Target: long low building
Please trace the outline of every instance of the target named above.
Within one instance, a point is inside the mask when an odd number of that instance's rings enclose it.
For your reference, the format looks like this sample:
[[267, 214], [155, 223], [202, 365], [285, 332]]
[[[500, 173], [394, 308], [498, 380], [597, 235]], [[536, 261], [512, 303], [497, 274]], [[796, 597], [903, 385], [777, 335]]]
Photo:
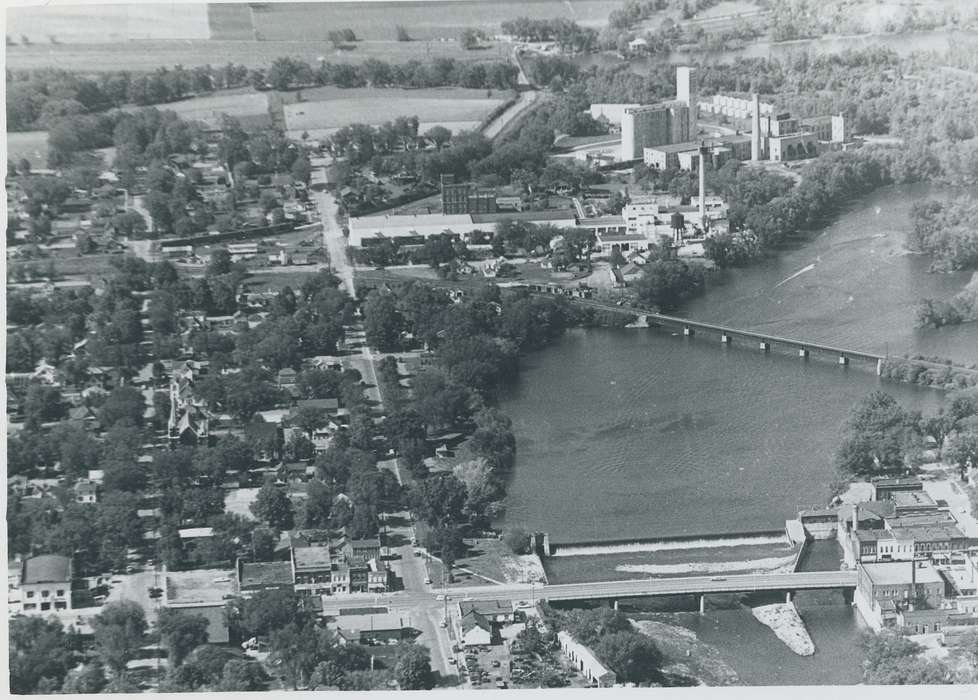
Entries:
[[349, 219], [349, 246], [361, 247], [387, 239], [396, 239], [405, 244], [421, 244], [428, 238], [446, 233], [451, 233], [463, 238], [475, 232], [493, 233], [497, 224], [506, 220], [514, 220], [537, 224], [548, 224], [560, 228], [571, 228], [576, 226], [576, 218], [571, 210], [561, 211], [487, 213], [479, 214], [443, 214], [385, 215], [354, 218]]

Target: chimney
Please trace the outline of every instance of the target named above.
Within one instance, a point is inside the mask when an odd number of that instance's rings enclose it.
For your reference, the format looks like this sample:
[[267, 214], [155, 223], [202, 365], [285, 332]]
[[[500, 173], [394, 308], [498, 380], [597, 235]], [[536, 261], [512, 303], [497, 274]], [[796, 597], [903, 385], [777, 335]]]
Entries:
[[701, 141], [699, 152], [700, 157], [699, 170], [699, 206], [700, 224], [705, 232], [707, 226], [705, 206], [705, 173], [709, 148]]
[[853, 505], [853, 513], [852, 528], [853, 532], [858, 532], [858, 522], [859, 508], [858, 503]]
[[760, 108], [759, 95], [755, 92], [752, 96], [752, 109], [751, 122], [752, 126], [751, 137], [751, 157], [752, 161], [757, 162], [761, 160], [760, 135]]

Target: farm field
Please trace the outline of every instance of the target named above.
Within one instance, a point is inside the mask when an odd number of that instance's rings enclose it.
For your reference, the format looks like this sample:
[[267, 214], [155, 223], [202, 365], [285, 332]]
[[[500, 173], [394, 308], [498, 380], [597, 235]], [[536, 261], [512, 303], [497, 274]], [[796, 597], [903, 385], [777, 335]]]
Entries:
[[[283, 106], [288, 131], [308, 131], [313, 138], [322, 136], [321, 132], [335, 130], [351, 123], [379, 124], [399, 116], [416, 116], [427, 129], [438, 123], [454, 129], [474, 127], [498, 105], [508, 99], [510, 93], [496, 91], [487, 99], [486, 91], [461, 88], [439, 88], [420, 90], [411, 90], [395, 88], [364, 88], [344, 89], [328, 87], [302, 92], [308, 101]], [[313, 96], [319, 99], [310, 100]]]
[[39, 168], [46, 167], [47, 151], [47, 131], [29, 131], [27, 132], [15, 132], [6, 134], [7, 144], [7, 158], [15, 162], [22, 158], [29, 160], [33, 167]]
[[65, 5], [34, 7], [10, 7], [6, 14], [6, 32], [15, 41], [20, 42], [24, 35], [35, 45], [50, 45], [52, 36], [59, 44], [72, 43], [98, 43], [152, 39], [208, 39], [211, 35], [205, 3], [182, 4], [146, 3], [141, 2], [121, 5]]
[[[256, 33], [266, 40], [325, 39], [330, 30], [350, 28], [361, 38], [372, 40], [395, 40], [397, 25], [404, 26], [413, 39], [427, 39], [443, 37], [455, 38], [468, 26], [496, 34], [501, 21], [523, 16], [539, 19], [565, 17], [586, 26], [604, 26], [610, 12], [624, 4], [623, 0], [498, 0], [490, 2], [472, 2], [468, 0], [443, 0], [423, 2], [394, 2], [374, 0], [370, 2], [343, 2], [308, 5], [301, 3], [265, 4], [252, 10], [252, 19]], [[220, 21], [211, 28], [220, 28]]]
[[316, 64], [322, 59], [336, 63], [361, 63], [370, 58], [400, 63], [415, 59], [424, 62], [441, 57], [470, 61], [505, 58], [508, 54], [508, 44], [497, 43], [484, 50], [466, 52], [457, 41], [431, 42], [362, 41], [349, 50], [337, 50], [327, 41], [249, 41], [194, 39], [183, 41], [150, 40], [140, 41], [136, 50], [128, 42], [14, 45], [6, 47], [8, 68], [15, 70], [70, 67], [80, 72], [101, 72], [119, 70], [121, 65], [134, 72], [151, 71], [162, 66], [182, 65], [186, 68], [203, 65], [219, 66], [230, 62], [251, 68], [268, 67], [275, 58], [287, 56]]

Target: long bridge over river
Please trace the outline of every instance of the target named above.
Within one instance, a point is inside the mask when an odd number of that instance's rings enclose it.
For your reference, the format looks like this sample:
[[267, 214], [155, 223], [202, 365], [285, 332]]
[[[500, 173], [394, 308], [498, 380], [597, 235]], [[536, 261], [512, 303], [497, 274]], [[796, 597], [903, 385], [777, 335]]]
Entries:
[[467, 587], [463, 589], [435, 589], [435, 593], [455, 598], [461, 595], [480, 600], [514, 601], [524, 599], [556, 601], [603, 600], [616, 600], [624, 598], [688, 595], [699, 595], [701, 611], [705, 602], [703, 597], [709, 594], [725, 594], [767, 592], [784, 592], [789, 597], [799, 590], [842, 590], [848, 597], [857, 586], [857, 572], [853, 570], [832, 571], [783, 573], [636, 579], [598, 582], [535, 585], [513, 584], [494, 586]]

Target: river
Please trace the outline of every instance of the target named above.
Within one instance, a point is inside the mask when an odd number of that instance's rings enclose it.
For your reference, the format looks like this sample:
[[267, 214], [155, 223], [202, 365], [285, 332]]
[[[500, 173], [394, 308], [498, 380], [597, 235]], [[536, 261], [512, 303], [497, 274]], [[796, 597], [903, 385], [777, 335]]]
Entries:
[[[744, 341], [725, 348], [712, 336], [686, 338], [658, 329], [574, 329], [548, 350], [527, 357], [519, 380], [502, 399], [502, 408], [514, 421], [518, 455], [501, 524], [549, 532], [555, 542], [736, 532], [777, 528], [800, 508], [826, 501], [834, 474], [832, 458], [851, 405], [873, 390], [884, 388], [908, 407], [931, 412], [942, 402], [942, 392], [879, 380], [871, 370], [776, 352], [765, 354]], [[878, 352], [926, 352], [969, 362], [978, 361], [978, 323], [938, 330], [914, 330], [912, 306], [921, 296], [948, 298], [963, 286], [969, 276], [929, 274], [929, 260], [902, 251], [909, 207], [916, 198], [947, 193], [923, 187], [887, 187], [851, 206], [832, 224], [768, 262], [733, 272], [681, 311], [692, 318]], [[702, 641], [715, 645], [747, 684], [855, 683], [859, 680], [861, 626], [854, 611], [839, 600], [800, 595], [798, 604], [818, 649], [814, 658], [796, 657], [744, 608], [714, 611], [705, 617], [680, 613], [674, 622], [693, 628]], [[838, 557], [829, 551], [819, 566], [832, 567]]]

